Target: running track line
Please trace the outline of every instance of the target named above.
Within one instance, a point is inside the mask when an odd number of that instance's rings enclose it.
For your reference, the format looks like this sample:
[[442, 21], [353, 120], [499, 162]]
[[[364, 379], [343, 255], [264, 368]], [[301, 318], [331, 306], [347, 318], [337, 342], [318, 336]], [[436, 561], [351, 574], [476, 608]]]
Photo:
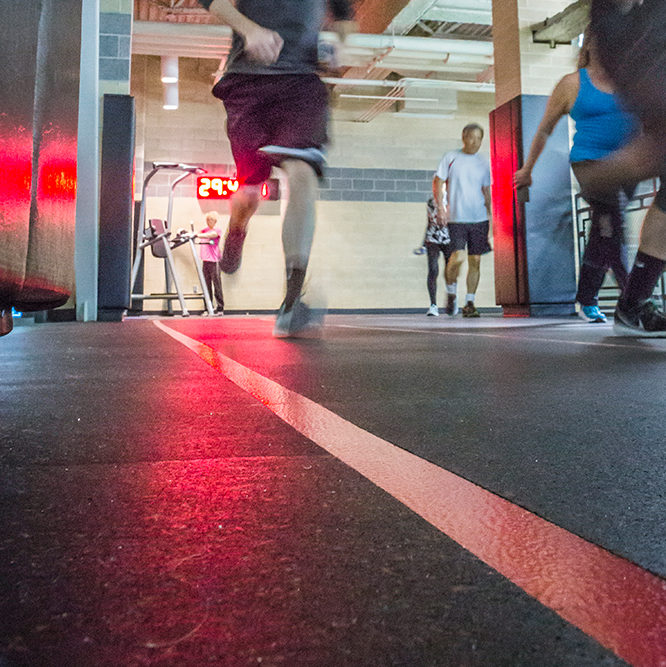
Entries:
[[154, 320], [156, 326], [200, 356], [204, 361], [251, 395], [300, 433], [360, 473], [550, 609], [635, 667], [666, 667], [666, 581], [470, 482], [387, 442], [356, 426], [314, 402], [282, 386], [201, 343]]
[[[478, 337], [499, 339], [513, 341], [529, 342], [533, 341], [538, 342], [545, 342], [569, 345], [592, 346], [620, 348], [626, 349], [631, 348], [649, 351], [660, 352], [666, 351], [666, 348], [658, 348], [653, 346], [641, 345], [635, 345], [615, 343], [607, 343], [595, 341], [581, 341], [543, 338], [539, 337], [517, 338], [517, 337], [498, 334], [483, 333], [479, 333], [467, 331], [460, 331], [429, 329], [416, 329], [385, 327], [377, 327], [358, 325], [334, 324], [327, 324], [326, 327], [345, 328], [359, 330], [406, 333], [429, 334], [471, 337]], [[659, 340], [654, 338], [641, 338], [640, 340], [650, 341]], [[629, 340], [636, 340], [636, 338], [632, 338]]]

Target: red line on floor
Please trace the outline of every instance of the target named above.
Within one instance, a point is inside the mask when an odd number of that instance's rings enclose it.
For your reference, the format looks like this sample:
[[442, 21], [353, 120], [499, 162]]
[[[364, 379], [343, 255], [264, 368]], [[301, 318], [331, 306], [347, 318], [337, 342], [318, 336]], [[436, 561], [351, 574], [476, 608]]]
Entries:
[[536, 599], [635, 667], [666, 667], [666, 581], [472, 483], [367, 432], [312, 401], [236, 362], [210, 347], [155, 321], [155, 325], [199, 355], [203, 360], [260, 401], [292, 427], [372, 481]]

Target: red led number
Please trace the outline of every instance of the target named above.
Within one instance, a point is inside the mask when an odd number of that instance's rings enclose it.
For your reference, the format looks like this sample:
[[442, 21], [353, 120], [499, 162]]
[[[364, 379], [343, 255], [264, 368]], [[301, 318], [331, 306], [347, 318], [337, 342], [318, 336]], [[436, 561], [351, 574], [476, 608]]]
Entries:
[[[229, 199], [238, 189], [240, 184], [238, 180], [229, 178], [213, 177], [197, 177], [197, 199]], [[270, 190], [268, 184], [264, 182], [261, 189], [261, 196], [267, 200], [270, 196]]]
[[198, 198], [223, 199], [227, 199], [238, 190], [239, 182], [235, 179], [231, 179], [215, 177], [198, 177]]

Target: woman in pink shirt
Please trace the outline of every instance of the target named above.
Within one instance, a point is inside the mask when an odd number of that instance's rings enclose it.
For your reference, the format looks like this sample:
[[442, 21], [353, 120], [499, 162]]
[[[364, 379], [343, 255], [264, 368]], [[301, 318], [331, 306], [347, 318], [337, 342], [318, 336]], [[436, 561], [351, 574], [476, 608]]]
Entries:
[[211, 300], [213, 297], [213, 290], [217, 306], [215, 313], [219, 315], [223, 314], [224, 310], [224, 303], [219, 264], [220, 258], [219, 244], [220, 234], [216, 226], [218, 219], [218, 212], [212, 211], [206, 215], [207, 228], [203, 229], [198, 235], [199, 238], [208, 240], [208, 243], [204, 243], [200, 245], [200, 255], [202, 260], [204, 277]]

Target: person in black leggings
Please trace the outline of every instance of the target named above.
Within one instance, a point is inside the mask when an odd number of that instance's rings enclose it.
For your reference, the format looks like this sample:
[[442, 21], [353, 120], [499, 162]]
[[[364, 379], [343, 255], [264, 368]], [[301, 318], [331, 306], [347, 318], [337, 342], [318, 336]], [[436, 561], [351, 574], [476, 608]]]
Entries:
[[440, 253], [444, 255], [445, 267], [452, 253], [448, 228], [438, 222], [436, 204], [432, 196], [427, 203], [427, 225], [424, 243], [427, 252], [428, 264], [427, 286], [431, 304], [427, 316], [438, 316], [439, 312], [436, 299], [437, 283], [439, 272], [439, 259]]

